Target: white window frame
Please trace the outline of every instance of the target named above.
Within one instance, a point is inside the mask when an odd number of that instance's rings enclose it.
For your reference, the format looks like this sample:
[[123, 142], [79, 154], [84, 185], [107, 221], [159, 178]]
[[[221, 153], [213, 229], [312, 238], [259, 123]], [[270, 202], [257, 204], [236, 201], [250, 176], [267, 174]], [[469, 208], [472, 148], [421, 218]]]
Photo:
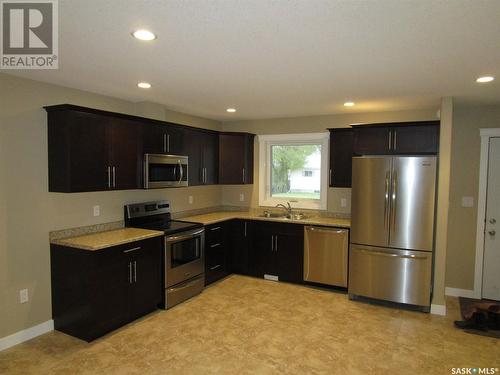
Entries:
[[320, 200], [294, 198], [290, 201], [292, 208], [304, 209], [327, 210], [328, 177], [329, 137], [329, 132], [322, 132], [320, 133], [284, 134], [268, 135], [258, 135], [259, 147], [259, 206], [274, 207], [278, 204], [286, 204], [287, 199], [271, 197], [270, 190], [271, 170], [270, 166], [271, 152], [271, 146], [276, 145], [292, 145], [321, 144], [321, 167]]

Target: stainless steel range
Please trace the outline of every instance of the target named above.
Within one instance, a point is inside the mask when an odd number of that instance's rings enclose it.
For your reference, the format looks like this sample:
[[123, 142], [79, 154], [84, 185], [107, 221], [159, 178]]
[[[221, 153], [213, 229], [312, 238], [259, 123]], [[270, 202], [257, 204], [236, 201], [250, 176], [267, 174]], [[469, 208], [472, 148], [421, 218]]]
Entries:
[[124, 207], [125, 215], [125, 226], [164, 231], [165, 235], [164, 242], [164, 285], [165, 289], [164, 308], [168, 309], [180, 303], [201, 292], [204, 287], [204, 229], [203, 224], [172, 220], [171, 217], [170, 201], [165, 200], [135, 204], [131, 204]]

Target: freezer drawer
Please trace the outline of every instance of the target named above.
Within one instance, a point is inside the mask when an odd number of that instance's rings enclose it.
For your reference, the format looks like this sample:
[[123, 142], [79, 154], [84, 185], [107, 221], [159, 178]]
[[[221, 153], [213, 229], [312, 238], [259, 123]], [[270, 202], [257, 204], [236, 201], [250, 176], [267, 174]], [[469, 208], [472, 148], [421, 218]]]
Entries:
[[204, 288], [205, 283], [205, 279], [204, 274], [200, 275], [171, 287], [168, 287], [165, 291], [165, 308], [168, 309], [198, 294], [202, 292]]
[[402, 303], [423, 306], [430, 306], [432, 257], [431, 252], [401, 250], [355, 245], [351, 244], [349, 263], [349, 294]]
[[334, 286], [347, 287], [348, 261], [348, 252], [349, 234], [348, 230], [331, 228], [306, 226], [304, 230], [305, 235], [304, 242], [304, 281], [314, 282]]

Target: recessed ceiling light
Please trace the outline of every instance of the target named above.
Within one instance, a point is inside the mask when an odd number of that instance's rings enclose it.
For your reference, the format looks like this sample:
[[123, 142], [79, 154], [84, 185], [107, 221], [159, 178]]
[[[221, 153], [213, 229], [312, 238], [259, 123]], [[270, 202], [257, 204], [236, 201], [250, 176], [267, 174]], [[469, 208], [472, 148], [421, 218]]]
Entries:
[[236, 109], [234, 108], [227, 108], [226, 111], [230, 113], [232, 113], [236, 112]]
[[485, 83], [490, 82], [494, 80], [494, 77], [490, 76], [483, 76], [478, 78], [477, 77], [476, 82], [481, 83]]
[[355, 103], [351, 101], [347, 101], [349, 102], [345, 102], [344, 105], [345, 106], [347, 107], [351, 107], [355, 105]]
[[151, 88], [151, 84], [147, 82], [140, 82], [136, 85], [140, 88], [147, 89]]
[[143, 29], [139, 29], [141, 30], [137, 30], [131, 34], [138, 39], [144, 41], [150, 41], [156, 39], [156, 35], [150, 31]]

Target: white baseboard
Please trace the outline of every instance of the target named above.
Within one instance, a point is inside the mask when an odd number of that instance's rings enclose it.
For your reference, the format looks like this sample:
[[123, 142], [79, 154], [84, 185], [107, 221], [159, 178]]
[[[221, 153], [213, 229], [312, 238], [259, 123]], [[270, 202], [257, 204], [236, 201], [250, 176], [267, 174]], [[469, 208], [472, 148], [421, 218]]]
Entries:
[[51, 331], [54, 329], [54, 320], [48, 320], [48, 321], [10, 335], [2, 338], [0, 338], [0, 351], [4, 350], [21, 343], [29, 340], [33, 338]]
[[431, 304], [431, 308], [430, 313], [432, 314], [444, 316], [446, 315], [446, 306], [444, 305]]
[[445, 289], [445, 295], [449, 296], [458, 297], [475, 298], [475, 294], [473, 290], [447, 287]]

